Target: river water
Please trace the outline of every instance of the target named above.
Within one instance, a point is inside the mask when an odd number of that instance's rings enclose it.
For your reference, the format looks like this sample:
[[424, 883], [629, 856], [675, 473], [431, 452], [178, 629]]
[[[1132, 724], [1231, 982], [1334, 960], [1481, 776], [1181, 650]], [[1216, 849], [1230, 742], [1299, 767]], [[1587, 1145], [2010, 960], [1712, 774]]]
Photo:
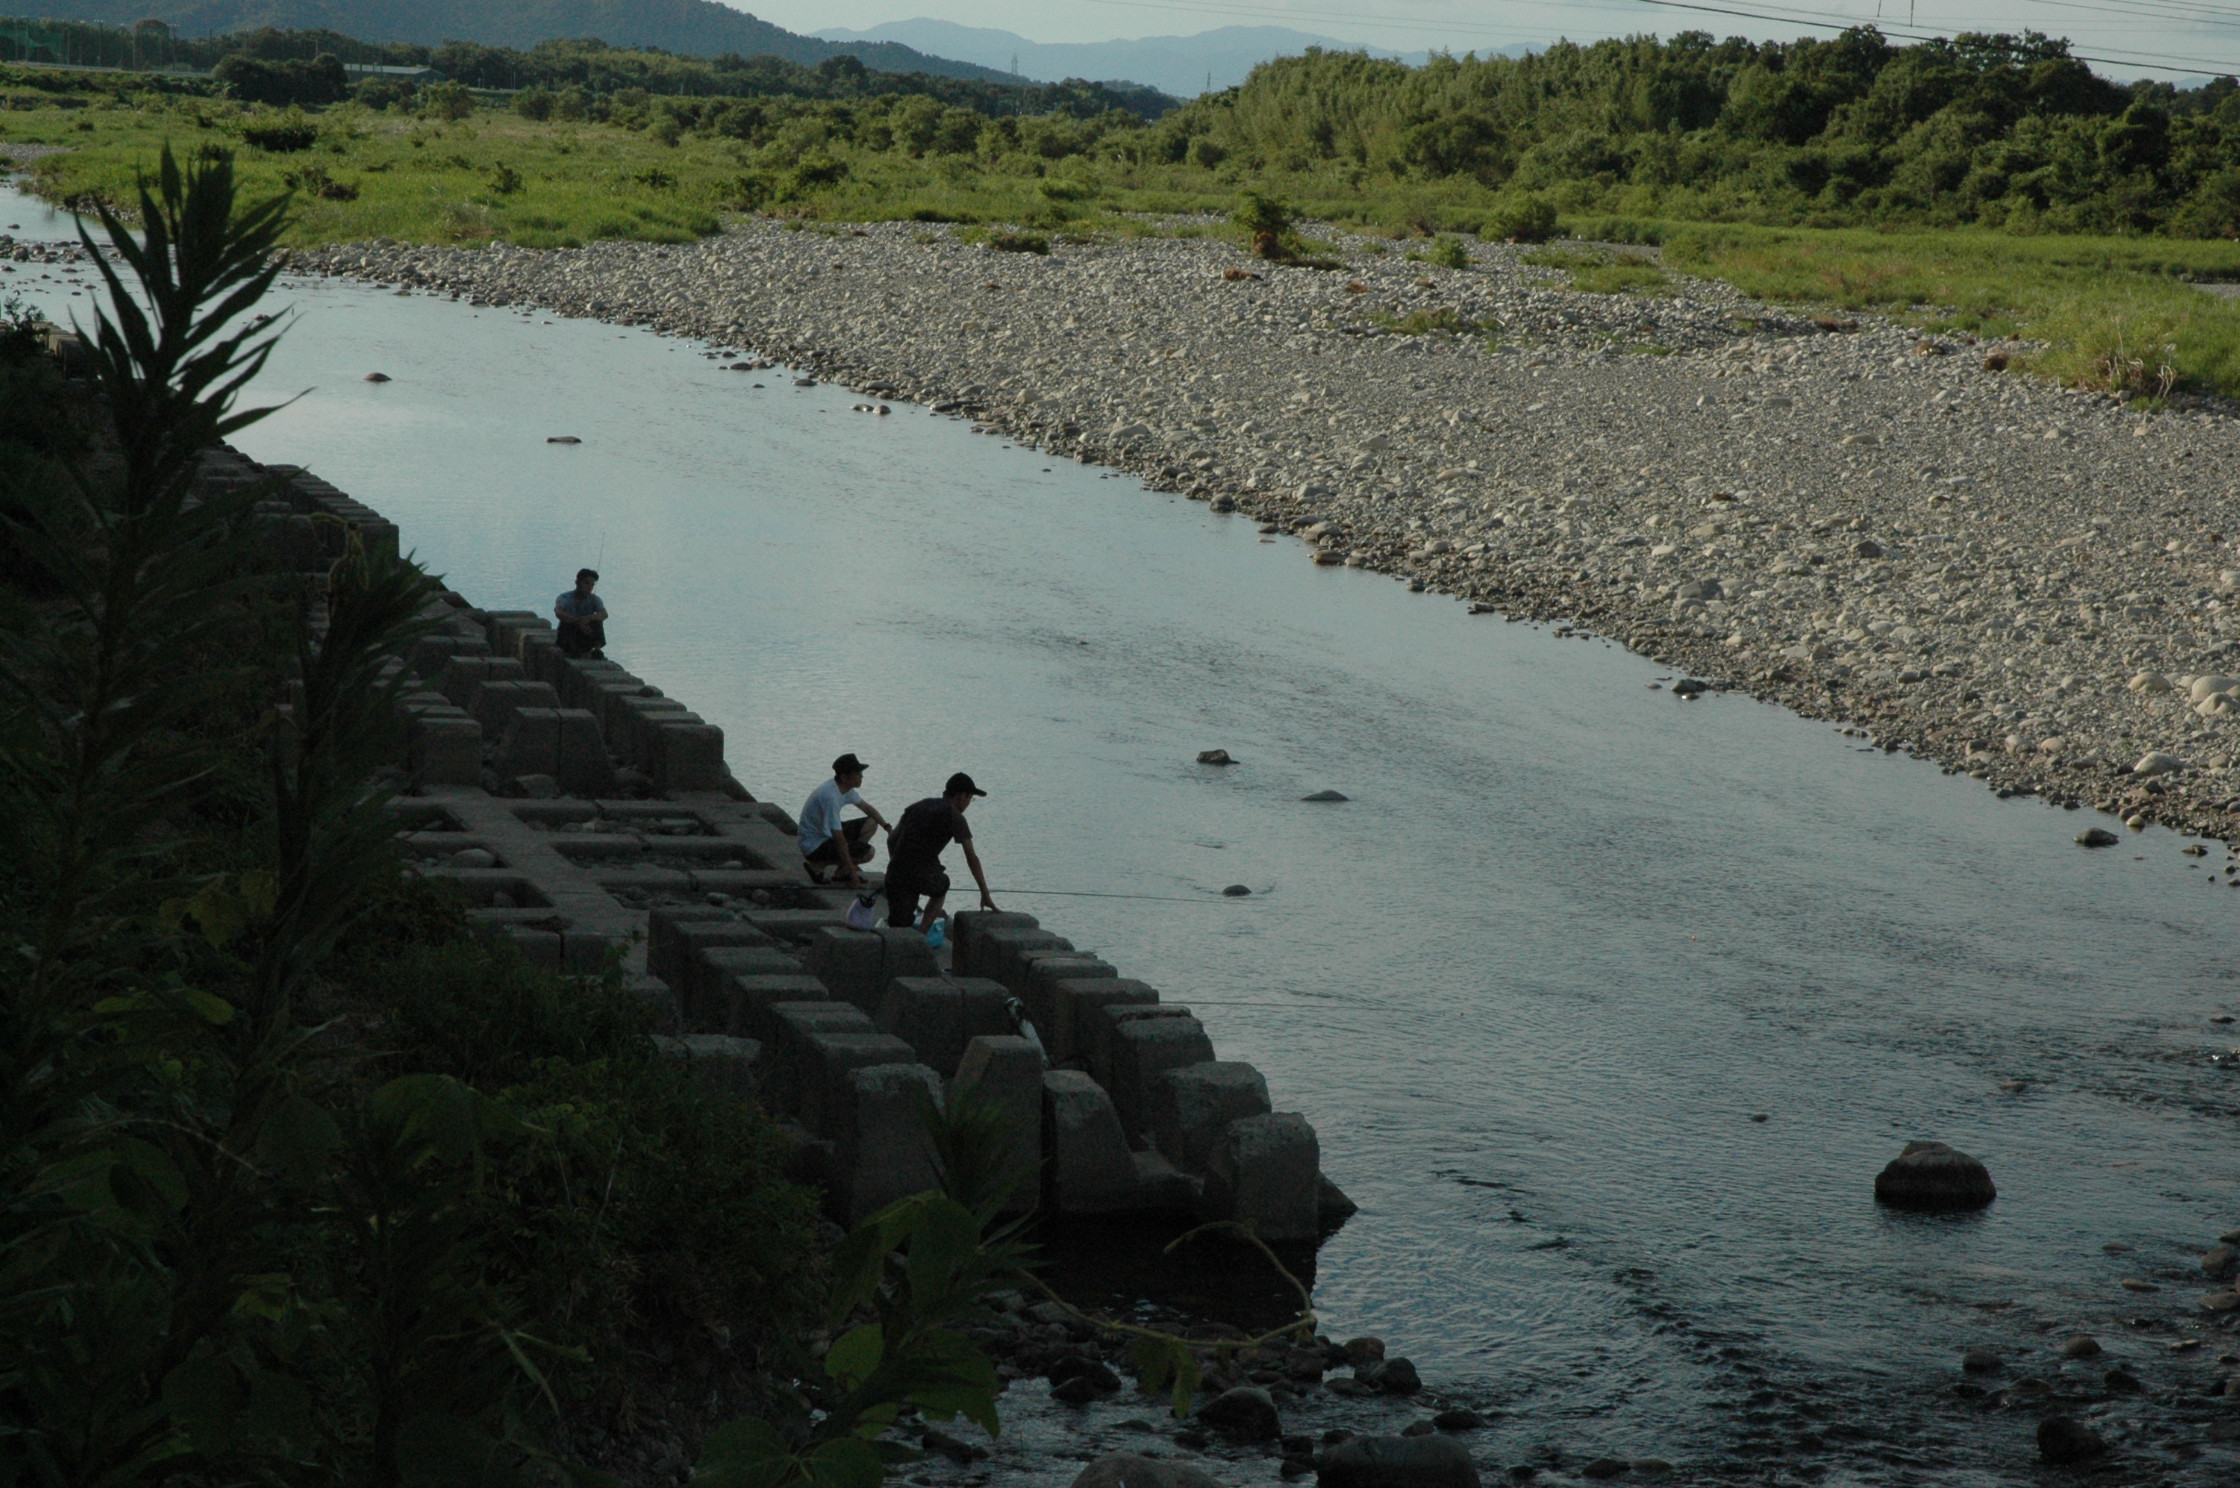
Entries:
[[[723, 727], [739, 778], [792, 809], [843, 749], [871, 761], [866, 794], [890, 816], [961, 768], [989, 789], [974, 822], [998, 895], [1201, 1012], [1224, 1058], [1251, 1060], [1321, 1134], [1325, 1167], [1363, 1209], [1319, 1254], [1315, 1298], [1329, 1332], [1386, 1335], [1447, 1395], [1496, 1417], [1477, 1445], [1487, 1463], [1661, 1456], [1694, 1477], [1780, 1481], [2005, 1483], [2032, 1480], [2032, 1410], [1991, 1411], [1954, 1395], [1961, 1349], [1993, 1346], [2026, 1373], [2096, 1397], [2109, 1366], [2134, 1369], [2161, 1398], [2092, 1412], [2141, 1469], [2168, 1483], [2231, 1482], [2238, 1461], [2215, 1427], [2164, 1408], [2214, 1381], [2228, 1332], [2191, 1354], [2199, 1250], [2239, 1222], [2234, 1113], [2235, 896], [2160, 829], [2087, 853], [2070, 839], [2102, 818], [1994, 798], [1975, 783], [1741, 697], [1674, 698], [1660, 669], [1617, 648], [1486, 617], [1364, 572], [1312, 568], [1298, 544], [1094, 468], [1053, 461], [903, 405], [867, 416], [847, 390], [725, 370], [700, 347], [600, 325], [329, 283], [286, 283], [295, 319], [260, 388], [301, 398], [238, 440], [256, 458], [304, 464], [399, 523], [418, 556], [483, 606], [544, 610], [580, 564], [601, 567], [614, 656]], [[1873, 1174], [1911, 1138], [1942, 1138], [1986, 1160], [2002, 1193], [1983, 1215], [1923, 1220], [1876, 1209]], [[2077, 1332], [2099, 1337], [2103, 1356], [2065, 1365], [2052, 1346]], [[83, 307], [35, 269], [5, 281]], [[0, 197], [0, 220], [35, 228], [21, 199]], [[1194, 764], [1218, 745], [1240, 765]]]

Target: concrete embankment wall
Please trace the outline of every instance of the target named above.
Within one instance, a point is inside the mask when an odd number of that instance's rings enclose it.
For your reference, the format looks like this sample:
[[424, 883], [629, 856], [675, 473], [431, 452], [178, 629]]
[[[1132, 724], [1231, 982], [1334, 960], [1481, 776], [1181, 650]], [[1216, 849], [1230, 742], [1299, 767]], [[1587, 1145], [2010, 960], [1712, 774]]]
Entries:
[[[832, 1217], [846, 1224], [935, 1181], [921, 1103], [964, 1085], [1008, 1113], [1021, 1156], [1040, 1165], [1039, 1204], [1061, 1217], [1166, 1212], [1248, 1222], [1268, 1241], [1311, 1241], [1352, 1207], [1320, 1173], [1318, 1137], [1302, 1115], [1276, 1111], [1264, 1077], [1249, 1064], [1218, 1059], [1208, 1030], [1191, 1011], [1020, 913], [960, 912], [940, 950], [912, 929], [855, 930], [843, 923], [850, 891], [813, 887], [802, 868], [791, 820], [740, 786], [724, 756], [722, 731], [615, 662], [562, 656], [549, 620], [528, 611], [483, 610], [449, 589], [430, 589], [430, 632], [401, 657], [408, 743], [396, 808], [415, 870], [456, 884], [477, 919], [547, 964], [589, 974], [618, 958], [633, 988], [656, 1005], [662, 1048], [707, 1082], [761, 1102], [794, 1126], [803, 1176], [823, 1185]], [[273, 494], [259, 508], [273, 547], [293, 568], [323, 569], [353, 534], [370, 549], [397, 551], [397, 528], [329, 484], [291, 466], [259, 466], [228, 449], [208, 454], [201, 479], [213, 490], [267, 481]]]

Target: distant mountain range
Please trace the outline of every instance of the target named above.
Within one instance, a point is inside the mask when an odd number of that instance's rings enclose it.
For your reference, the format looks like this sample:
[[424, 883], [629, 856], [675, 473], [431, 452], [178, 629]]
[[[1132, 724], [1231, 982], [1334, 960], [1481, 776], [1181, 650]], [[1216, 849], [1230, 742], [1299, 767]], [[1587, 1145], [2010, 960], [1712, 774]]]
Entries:
[[[1007, 31], [966, 27], [942, 20], [924, 18], [884, 24], [867, 30], [825, 29], [815, 34], [826, 40], [899, 43], [921, 51], [1010, 73], [1015, 56], [1018, 74], [1035, 81], [1127, 79], [1185, 98], [1240, 83], [1255, 65], [1276, 57], [1298, 54], [1312, 47], [1341, 51], [1359, 51], [1420, 66], [1427, 58], [1427, 52], [1398, 53], [1277, 26], [1229, 26], [1190, 36], [1163, 36], [1098, 43], [1064, 44], [1037, 43]], [[1522, 55], [1526, 46], [1503, 49], [1505, 55]]]
[[27, 0], [0, 0], [0, 13], [18, 8], [43, 18], [128, 26], [144, 19], [162, 20], [185, 35], [203, 36], [272, 27], [285, 30], [327, 29], [366, 42], [435, 45], [454, 40], [525, 49], [547, 39], [595, 37], [615, 46], [645, 46], [690, 55], [772, 55], [806, 66], [843, 53], [857, 56], [867, 67], [886, 72], [914, 72], [987, 81], [1013, 81], [1009, 71], [928, 54], [889, 40], [830, 40], [796, 34], [713, 0]]

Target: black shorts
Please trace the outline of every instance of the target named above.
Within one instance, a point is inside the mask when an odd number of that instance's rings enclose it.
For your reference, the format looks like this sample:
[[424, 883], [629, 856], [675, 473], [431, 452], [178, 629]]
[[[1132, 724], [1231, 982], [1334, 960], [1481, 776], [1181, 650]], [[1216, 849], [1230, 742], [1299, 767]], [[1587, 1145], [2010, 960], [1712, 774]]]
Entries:
[[890, 909], [889, 924], [896, 927], [909, 927], [915, 925], [920, 898], [936, 898], [946, 894], [950, 887], [950, 878], [939, 867], [917, 868], [891, 863], [884, 883]]
[[829, 838], [815, 849], [803, 855], [806, 863], [836, 867], [841, 865], [840, 844], [846, 842], [854, 862], [860, 865], [870, 861], [875, 855], [875, 847], [869, 839], [872, 826], [870, 818], [858, 818], [845, 823], [840, 834]]

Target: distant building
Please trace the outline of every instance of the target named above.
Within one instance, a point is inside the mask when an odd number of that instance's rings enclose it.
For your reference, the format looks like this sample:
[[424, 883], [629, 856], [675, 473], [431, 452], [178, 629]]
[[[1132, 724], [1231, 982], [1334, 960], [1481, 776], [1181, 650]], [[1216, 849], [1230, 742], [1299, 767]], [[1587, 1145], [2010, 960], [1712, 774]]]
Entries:
[[446, 74], [430, 67], [412, 66], [344, 63], [343, 67], [346, 76], [352, 81], [375, 79], [424, 85], [442, 83], [450, 80]]

